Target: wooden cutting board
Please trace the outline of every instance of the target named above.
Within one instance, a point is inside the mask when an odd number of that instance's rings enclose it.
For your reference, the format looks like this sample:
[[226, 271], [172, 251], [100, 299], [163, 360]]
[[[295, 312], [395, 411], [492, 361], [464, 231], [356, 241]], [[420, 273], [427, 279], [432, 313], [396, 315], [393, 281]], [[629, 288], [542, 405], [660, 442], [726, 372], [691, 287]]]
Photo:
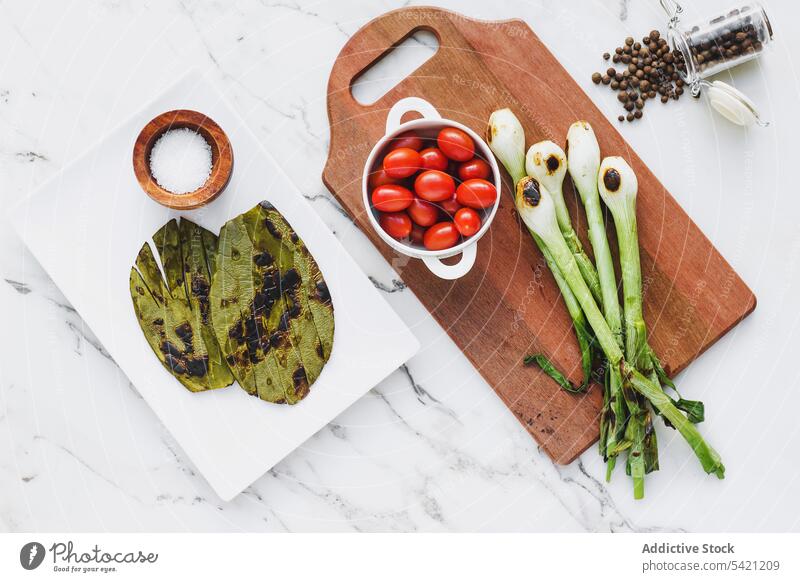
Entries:
[[[322, 179], [408, 285], [548, 455], [558, 462], [569, 463], [598, 438], [599, 386], [580, 396], [568, 394], [536, 368], [521, 365], [525, 354], [543, 352], [574, 382], [581, 382], [580, 358], [571, 323], [555, 284], [529, 234], [519, 226], [505, 176], [501, 206], [489, 232], [479, 241], [477, 262], [467, 277], [454, 281], [439, 280], [418, 260], [402, 258], [380, 240], [368, 223], [360, 189], [363, 166], [372, 147], [383, 134], [388, 109], [402, 97], [419, 96], [433, 104], [444, 117], [461, 122], [482, 135], [491, 111], [510, 106], [525, 126], [527, 145], [548, 138], [563, 146], [569, 124], [581, 118], [592, 123], [604, 155], [622, 155], [629, 161], [639, 179], [638, 211], [646, 319], [652, 345], [671, 374], [679, 372], [756, 307], [754, 295], [579, 86], [523, 21], [481, 22], [439, 8], [415, 7], [390, 12], [369, 22], [348, 41], [335, 61], [328, 84], [328, 109], [331, 133], [330, 151]], [[363, 106], [354, 99], [350, 88], [361, 72], [419, 29], [433, 32], [441, 43], [435, 55], [373, 105]], [[577, 231], [585, 235], [586, 219], [569, 184], [564, 189]], [[617, 239], [609, 232], [613, 250]]]

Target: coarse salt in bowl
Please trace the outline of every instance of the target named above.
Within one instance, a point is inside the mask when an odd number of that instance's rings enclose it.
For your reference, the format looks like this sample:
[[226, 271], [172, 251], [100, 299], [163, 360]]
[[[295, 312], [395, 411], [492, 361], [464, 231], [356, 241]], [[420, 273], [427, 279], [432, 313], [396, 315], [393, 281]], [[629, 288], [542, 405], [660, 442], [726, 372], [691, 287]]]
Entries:
[[170, 129], [160, 136], [153, 146], [149, 156], [150, 171], [157, 183], [163, 188], [175, 194], [186, 194], [196, 190], [205, 184], [211, 174], [212, 166], [212, 148], [201, 134], [189, 128]]
[[[173, 110], [158, 115], [144, 126], [134, 144], [132, 158], [134, 173], [139, 184], [148, 196], [156, 202], [167, 207], [179, 210], [188, 210], [198, 208], [214, 200], [224, 191], [232, 174], [234, 157], [230, 141], [220, 126], [205, 114], [191, 110]], [[211, 160], [209, 171], [208, 166], [209, 148]]]

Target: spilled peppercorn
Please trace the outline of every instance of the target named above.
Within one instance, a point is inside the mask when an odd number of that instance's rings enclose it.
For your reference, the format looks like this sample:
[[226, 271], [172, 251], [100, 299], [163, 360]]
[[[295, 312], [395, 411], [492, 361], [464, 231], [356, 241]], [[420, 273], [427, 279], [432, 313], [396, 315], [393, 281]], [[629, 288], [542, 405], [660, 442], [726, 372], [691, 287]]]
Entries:
[[607, 85], [614, 91], [618, 91], [617, 98], [626, 113], [618, 116], [617, 120], [631, 122], [642, 118], [646, 101], [660, 97], [661, 103], [667, 103], [670, 99], [677, 100], [684, 92], [684, 83], [680, 73], [685, 72], [686, 67], [683, 55], [678, 51], [673, 51], [658, 30], [653, 30], [639, 42], [632, 37], [627, 37], [623, 45], [615, 48], [614, 53], [603, 53], [603, 59], [617, 65], [625, 65], [621, 69], [611, 66], [604, 73], [596, 72], [592, 74], [592, 82]]

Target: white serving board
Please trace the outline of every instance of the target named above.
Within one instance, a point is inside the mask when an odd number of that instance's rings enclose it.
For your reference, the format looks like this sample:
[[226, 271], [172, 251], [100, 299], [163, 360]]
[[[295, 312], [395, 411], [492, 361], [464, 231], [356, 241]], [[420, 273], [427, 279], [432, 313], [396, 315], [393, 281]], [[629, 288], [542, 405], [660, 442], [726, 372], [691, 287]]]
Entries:
[[[12, 210], [11, 219], [18, 233], [219, 496], [226, 501], [234, 497], [417, 352], [420, 343], [382, 297], [277, 164], [213, 86], [196, 74], [190, 74], [113, 132], [107, 138]], [[225, 222], [265, 199], [274, 204], [302, 238], [320, 266], [331, 293], [335, 316], [335, 336], [331, 358], [306, 398], [295, 406], [269, 404], [247, 394], [237, 386], [192, 395], [162, 367], [146, 342], [134, 314], [128, 286], [130, 268], [142, 243], [172, 217], [183, 216], [216, 233]], [[141, 190], [134, 175], [131, 159], [134, 141], [144, 124], [160, 113], [182, 107], [206, 113], [222, 127], [230, 139], [234, 154], [234, 173], [225, 193], [207, 207], [191, 211], [173, 211], [155, 203]]]

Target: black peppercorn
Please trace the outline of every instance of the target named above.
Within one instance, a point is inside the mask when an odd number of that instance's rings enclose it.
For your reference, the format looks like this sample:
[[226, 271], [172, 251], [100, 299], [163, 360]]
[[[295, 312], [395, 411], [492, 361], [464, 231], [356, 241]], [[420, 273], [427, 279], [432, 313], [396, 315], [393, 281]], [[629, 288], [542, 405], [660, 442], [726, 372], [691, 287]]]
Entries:
[[[602, 59], [624, 64], [624, 68], [620, 71], [610, 66], [604, 74], [597, 72], [592, 75], [592, 81], [596, 84], [602, 83], [610, 86], [617, 94], [617, 99], [628, 114], [618, 116], [618, 121], [640, 119], [647, 100], [661, 97], [662, 103], [666, 103], [671, 99], [678, 99], [683, 93], [685, 84], [678, 72], [685, 72], [686, 67], [683, 55], [678, 51], [673, 52], [666, 39], [662, 38], [658, 31], [651, 31], [640, 43], [629, 37], [625, 39], [624, 45], [615, 48], [613, 54], [609, 52], [603, 53]], [[757, 41], [757, 36], [750, 38], [746, 30], [727, 30], [725, 40], [718, 43], [719, 47], [712, 43], [703, 49], [709, 56], [718, 49], [719, 58], [724, 58], [727, 54], [744, 50], [741, 45], [746, 41]], [[738, 32], [744, 32], [747, 38], [737, 37]]]

